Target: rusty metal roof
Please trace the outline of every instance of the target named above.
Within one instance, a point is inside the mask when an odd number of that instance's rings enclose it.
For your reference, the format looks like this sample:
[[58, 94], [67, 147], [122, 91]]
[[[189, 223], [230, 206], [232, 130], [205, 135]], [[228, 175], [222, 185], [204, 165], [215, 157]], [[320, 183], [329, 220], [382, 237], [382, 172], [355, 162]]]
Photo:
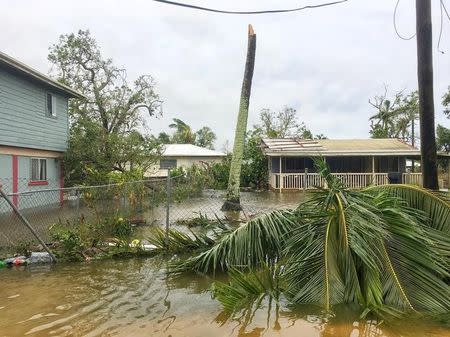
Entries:
[[398, 139], [335, 139], [337, 140], [325, 139], [309, 140], [294, 138], [273, 139], [265, 138], [262, 141], [262, 147], [265, 154], [270, 156], [281, 155], [279, 154], [292, 156], [299, 155], [311, 156], [312, 155], [321, 155], [325, 156], [336, 155], [409, 155], [416, 156], [420, 155], [420, 151], [408, 144]]

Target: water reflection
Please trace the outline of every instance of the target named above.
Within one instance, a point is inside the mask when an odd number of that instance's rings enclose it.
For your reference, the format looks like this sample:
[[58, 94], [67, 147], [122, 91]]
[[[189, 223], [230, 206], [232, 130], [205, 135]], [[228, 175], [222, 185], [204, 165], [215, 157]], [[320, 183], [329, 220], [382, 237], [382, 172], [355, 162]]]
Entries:
[[211, 297], [209, 290], [213, 279], [194, 274], [168, 278], [166, 274], [166, 261], [160, 258], [144, 259], [101, 261], [84, 264], [59, 265], [39, 268], [21, 268], [0, 270], [0, 336], [170, 336], [292, 336], [354, 337], [359, 336], [449, 336], [449, 330], [430, 323], [417, 321], [401, 322], [393, 328], [375, 321], [361, 321], [355, 313], [342, 307], [335, 316], [324, 315], [319, 308], [308, 306], [290, 308], [283, 302], [264, 298], [233, 316], [223, 311], [221, 305]]

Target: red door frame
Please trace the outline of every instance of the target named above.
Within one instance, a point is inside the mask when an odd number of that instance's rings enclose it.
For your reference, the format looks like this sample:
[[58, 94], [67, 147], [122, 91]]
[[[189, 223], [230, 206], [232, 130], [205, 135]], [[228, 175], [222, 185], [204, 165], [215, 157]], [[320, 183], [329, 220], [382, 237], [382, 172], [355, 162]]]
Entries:
[[12, 181], [13, 203], [17, 208], [18, 204], [18, 194], [17, 196], [18, 190], [18, 156], [16, 155], [12, 155]]

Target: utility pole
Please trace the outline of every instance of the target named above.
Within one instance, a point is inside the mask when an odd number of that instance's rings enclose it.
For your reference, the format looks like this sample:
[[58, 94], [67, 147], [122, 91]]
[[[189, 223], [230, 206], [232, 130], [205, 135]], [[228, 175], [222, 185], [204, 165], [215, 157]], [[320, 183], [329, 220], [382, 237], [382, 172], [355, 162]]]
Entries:
[[423, 181], [423, 187], [434, 190], [438, 190], [437, 165], [437, 158], [435, 134], [434, 100], [433, 93], [432, 34], [431, 0], [416, 0], [416, 25], [417, 47], [417, 61], [418, 83], [419, 106], [421, 144], [421, 165]]

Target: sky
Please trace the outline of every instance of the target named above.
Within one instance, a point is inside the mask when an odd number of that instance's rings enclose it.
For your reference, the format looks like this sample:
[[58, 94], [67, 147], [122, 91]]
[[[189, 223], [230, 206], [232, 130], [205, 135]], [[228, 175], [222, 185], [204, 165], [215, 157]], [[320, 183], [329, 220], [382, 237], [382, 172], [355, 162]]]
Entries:
[[[233, 142], [247, 46], [247, 25], [251, 22], [257, 35], [256, 59], [249, 113], [249, 127], [256, 123], [261, 108], [278, 110], [286, 106], [295, 108], [300, 118], [314, 134], [322, 133], [329, 138], [368, 138], [369, 118], [374, 112], [367, 99], [384, 92], [384, 84], [388, 85], [392, 93], [399, 90], [411, 91], [417, 89], [416, 40], [404, 41], [396, 35], [393, 25], [394, 0], [353, 0], [334, 6], [284, 14], [248, 15], [227, 15], [210, 13], [167, 5], [150, 0], [82, 0], [72, 1], [50, 0], [28, 0], [14, 1], [0, 0], [3, 4], [0, 14], [0, 47], [2, 51], [44, 73], [49, 73], [48, 48], [62, 35], [88, 28], [101, 47], [104, 56], [112, 58], [116, 65], [127, 69], [130, 82], [143, 73], [152, 75], [157, 83], [156, 90], [163, 101], [163, 117], [146, 119], [148, 131], [155, 134], [167, 130], [172, 118], [181, 118], [195, 130], [205, 125], [211, 127], [217, 135], [216, 148], [221, 149], [226, 141]], [[439, 1], [434, 1], [433, 11], [434, 69], [436, 122], [450, 128], [450, 121], [442, 114], [441, 97], [450, 84], [450, 20], [444, 20], [440, 54], [436, 49], [440, 18]], [[301, 5], [316, 4], [326, 1], [270, 0], [180, 0], [187, 3], [229, 10], [256, 10], [297, 7]], [[415, 31], [415, 10], [413, 0], [404, 0], [399, 3], [397, 19], [398, 30], [406, 37]], [[444, 0], [450, 8], [450, 0]]]

